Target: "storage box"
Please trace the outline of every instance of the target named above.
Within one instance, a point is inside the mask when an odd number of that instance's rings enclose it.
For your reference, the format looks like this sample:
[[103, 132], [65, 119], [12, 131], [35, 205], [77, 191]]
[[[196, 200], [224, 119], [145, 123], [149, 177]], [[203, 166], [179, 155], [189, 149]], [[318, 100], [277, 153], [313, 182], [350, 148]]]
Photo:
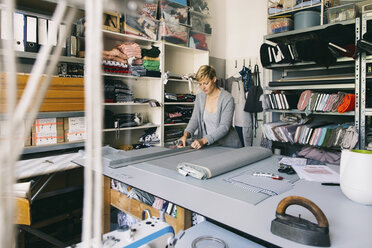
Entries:
[[45, 133], [32, 133], [32, 146], [46, 145], [50, 145], [55, 144], [64, 143], [64, 130], [62, 129], [57, 129], [57, 132]]
[[335, 23], [351, 19], [354, 19], [357, 15], [357, 9], [355, 4], [353, 3], [349, 4], [347, 4], [334, 7], [328, 9], [327, 11], [328, 23]]
[[128, 14], [124, 16], [124, 20], [122, 20], [123, 25], [123, 33], [128, 34], [134, 35], [150, 39], [155, 40], [157, 39], [158, 23], [158, 21], [153, 18], [149, 17], [145, 15], [136, 16], [134, 15], [128, 15]]
[[211, 39], [211, 35], [199, 32], [191, 31], [190, 34], [189, 42], [189, 46], [190, 48], [194, 48], [202, 50], [209, 50], [210, 46]]
[[190, 24], [192, 31], [201, 32], [209, 34], [211, 34], [211, 28], [209, 23], [208, 22], [208, 16], [206, 16], [198, 12], [192, 11], [190, 11]]
[[62, 130], [64, 129], [63, 126], [64, 125], [63, 118], [57, 117], [59, 118], [50, 118], [36, 119], [32, 127], [32, 133], [48, 133], [48, 134], [57, 132], [57, 130]]
[[143, 7], [139, 14], [142, 15], [155, 19], [157, 19], [157, 18], [158, 0], [145, 0], [144, 3]]
[[162, 20], [173, 23], [180, 24], [188, 24], [188, 10], [187, 5], [181, 4], [183, 1], [160, 0], [159, 2], [160, 20]]
[[64, 120], [64, 134], [65, 142], [70, 142], [84, 140], [86, 139], [86, 134], [85, 117], [65, 117]]
[[120, 17], [119, 13], [113, 12], [109, 12], [105, 11], [103, 15], [103, 29], [104, 29], [115, 32], [120, 32]]
[[270, 19], [268, 22], [268, 34], [278, 33], [286, 31], [293, 30], [293, 28], [294, 24], [292, 19], [288, 18], [277, 18], [275, 19]]
[[186, 26], [178, 24], [170, 23], [165, 21], [161, 21], [159, 24], [159, 40], [163, 40], [167, 42], [179, 45], [187, 46], [188, 44], [189, 34], [190, 28]]

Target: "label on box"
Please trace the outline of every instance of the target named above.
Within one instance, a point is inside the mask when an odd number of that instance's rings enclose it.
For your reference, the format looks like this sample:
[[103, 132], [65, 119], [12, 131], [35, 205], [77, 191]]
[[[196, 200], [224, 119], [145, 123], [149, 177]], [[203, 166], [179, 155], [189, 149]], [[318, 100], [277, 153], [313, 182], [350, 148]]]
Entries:
[[66, 117], [64, 120], [65, 124], [64, 126], [65, 130], [69, 130], [69, 132], [71, 132], [85, 130], [85, 117]]
[[65, 133], [65, 138], [66, 142], [68, 142], [84, 140], [86, 139], [86, 131], [84, 130], [79, 130], [73, 131], [69, 130], [69, 131]]
[[41, 134], [42, 133], [56, 133], [57, 131], [57, 129], [63, 128], [63, 123], [62, 118], [46, 118], [42, 119], [36, 119], [34, 124], [33, 125], [32, 132], [35, 133]]

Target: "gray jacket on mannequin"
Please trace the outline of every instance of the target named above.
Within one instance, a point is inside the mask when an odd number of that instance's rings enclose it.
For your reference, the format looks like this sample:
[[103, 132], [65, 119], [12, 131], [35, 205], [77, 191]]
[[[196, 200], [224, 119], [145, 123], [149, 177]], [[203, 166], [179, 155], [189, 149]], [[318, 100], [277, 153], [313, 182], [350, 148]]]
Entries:
[[232, 126], [232, 122], [234, 111], [234, 100], [230, 93], [220, 88], [221, 92], [218, 98], [217, 109], [217, 128], [212, 132], [206, 135], [206, 130], [203, 119], [205, 108], [206, 99], [206, 95], [204, 92], [200, 93], [196, 96], [194, 108], [191, 118], [185, 130], [191, 134], [193, 138], [201, 139], [205, 136], [208, 142], [208, 145], [217, 144], [223, 146], [237, 148], [241, 147], [241, 143], [239, 139], [238, 134]]

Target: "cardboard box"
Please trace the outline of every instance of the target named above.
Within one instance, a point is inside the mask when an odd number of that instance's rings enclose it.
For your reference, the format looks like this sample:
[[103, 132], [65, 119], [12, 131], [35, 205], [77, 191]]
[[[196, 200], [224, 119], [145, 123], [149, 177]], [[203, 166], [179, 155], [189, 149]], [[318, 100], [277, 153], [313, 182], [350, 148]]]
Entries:
[[63, 119], [64, 125], [64, 130], [68, 130], [71, 132], [85, 130], [85, 117], [66, 117]]
[[103, 29], [104, 29], [115, 32], [120, 32], [120, 16], [119, 14], [115, 12], [111, 12], [105, 11], [103, 15]]
[[46, 132], [42, 133], [37, 133], [33, 132], [32, 135], [32, 146], [47, 145], [57, 144], [64, 143], [64, 130], [62, 129], [57, 129], [57, 132], [53, 132], [47, 133]]
[[46, 133], [50, 134], [52, 133], [56, 133], [58, 129], [63, 131], [63, 119], [62, 117], [58, 117], [56, 118], [52, 118], [36, 119], [32, 127], [32, 133], [36, 133], [40, 135], [41, 134]]

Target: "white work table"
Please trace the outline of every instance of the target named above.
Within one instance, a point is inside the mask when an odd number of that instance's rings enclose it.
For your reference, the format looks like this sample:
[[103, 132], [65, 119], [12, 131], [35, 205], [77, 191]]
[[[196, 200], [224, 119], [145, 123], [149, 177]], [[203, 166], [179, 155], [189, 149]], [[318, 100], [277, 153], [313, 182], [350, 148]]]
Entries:
[[[328, 219], [331, 243], [331, 247], [372, 247], [372, 206], [367, 206], [355, 203], [344, 196], [339, 186], [323, 186], [319, 183], [300, 180], [296, 182], [294, 188], [282, 194], [270, 197], [255, 205], [248, 203], [246, 198], [249, 193], [222, 180], [230, 175], [235, 175], [248, 169], [250, 165], [207, 180], [200, 180], [180, 175], [174, 170], [157, 166], [151, 161], [114, 169], [104, 166], [104, 175], [155, 195], [228, 226], [280, 247], [310, 247], [273, 235], [270, 231], [271, 222], [275, 217], [275, 211], [279, 202], [287, 196], [295, 195], [307, 198], [319, 206]], [[297, 217], [300, 212], [301, 217], [316, 223], [315, 217], [306, 209], [299, 206], [291, 206], [287, 209], [287, 213]], [[265, 166], [277, 163], [278, 157], [273, 156], [254, 164], [262, 167], [262, 171], [265, 171]], [[174, 169], [178, 162], [174, 158]]]

